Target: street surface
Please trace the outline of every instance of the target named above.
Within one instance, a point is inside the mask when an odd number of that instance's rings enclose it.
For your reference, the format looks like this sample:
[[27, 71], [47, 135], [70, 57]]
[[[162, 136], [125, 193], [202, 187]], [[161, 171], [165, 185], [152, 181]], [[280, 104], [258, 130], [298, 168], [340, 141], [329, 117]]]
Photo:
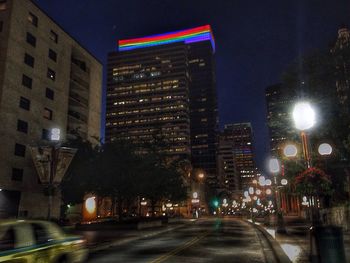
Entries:
[[91, 254], [88, 262], [94, 262], [98, 263], [107, 262], [149, 262], [153, 263], [168, 262], [227, 262], [248, 263], [274, 262], [271, 251], [266, 241], [260, 233], [247, 223], [238, 219], [230, 218], [212, 218], [199, 220], [176, 230], [148, 238], [141, 239], [127, 244], [113, 247], [103, 251]]

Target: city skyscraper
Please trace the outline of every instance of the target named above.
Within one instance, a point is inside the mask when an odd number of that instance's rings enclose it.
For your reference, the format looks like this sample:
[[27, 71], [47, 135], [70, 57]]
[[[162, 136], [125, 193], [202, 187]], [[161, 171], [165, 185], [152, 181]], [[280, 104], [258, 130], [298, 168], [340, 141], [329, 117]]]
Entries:
[[[33, 2], [29, 0], [8, 0], [0, 2], [0, 135], [2, 142], [0, 150], [0, 217], [45, 217], [47, 213], [47, 198], [44, 194], [44, 187], [39, 181], [29, 149], [30, 146], [48, 144], [49, 132], [52, 128], [58, 128], [62, 131], [60, 135], [63, 141], [71, 134], [77, 132], [85, 139], [89, 139], [93, 136], [100, 137], [101, 116], [102, 64], [66, 32]], [[53, 217], [59, 217], [61, 200], [59, 193], [54, 197]]]
[[[252, 127], [250, 123], [236, 123], [234, 124], [226, 124], [223, 131], [220, 136], [220, 139], [225, 142], [226, 145], [230, 143], [232, 147], [234, 159], [235, 170], [237, 175], [232, 177], [231, 181], [234, 183], [237, 182], [236, 176], [239, 178], [239, 190], [246, 189], [250, 185], [257, 172], [254, 159], [253, 142], [253, 134]], [[238, 189], [236, 186], [234, 188]]]
[[200, 169], [204, 171], [207, 183], [214, 186], [216, 182], [216, 135], [218, 124], [218, 120], [215, 75], [215, 64], [214, 60], [215, 44], [210, 25], [195, 28], [157, 35], [133, 39], [120, 40], [118, 50], [108, 54], [107, 84], [107, 95], [106, 140], [111, 141], [118, 138], [128, 139], [138, 142], [154, 142], [154, 134], [161, 135], [170, 145], [167, 153], [171, 155], [184, 156], [190, 160], [194, 169]]
[[281, 155], [284, 144], [288, 141], [292, 140], [296, 135], [295, 129], [293, 127], [293, 122], [291, 113], [293, 109], [293, 105], [296, 97], [291, 94], [291, 92], [287, 93], [285, 89], [283, 89], [282, 84], [276, 84], [270, 86], [266, 88], [265, 92], [265, 96], [267, 109], [267, 122], [269, 131], [270, 139], [270, 151], [271, 155], [276, 157]]
[[225, 136], [225, 133], [220, 133], [219, 137], [218, 152], [218, 176], [221, 188], [223, 190], [228, 192], [235, 197], [239, 197], [242, 193], [240, 185], [240, 175], [236, 169], [235, 160], [233, 140], [229, 136]]
[[348, 27], [342, 26], [338, 31], [338, 36], [332, 49], [331, 48], [331, 53], [334, 57], [336, 65], [336, 86], [339, 102], [344, 112], [349, 113], [350, 109], [350, 78], [349, 73], [350, 67], [348, 51], [350, 46], [350, 31]]

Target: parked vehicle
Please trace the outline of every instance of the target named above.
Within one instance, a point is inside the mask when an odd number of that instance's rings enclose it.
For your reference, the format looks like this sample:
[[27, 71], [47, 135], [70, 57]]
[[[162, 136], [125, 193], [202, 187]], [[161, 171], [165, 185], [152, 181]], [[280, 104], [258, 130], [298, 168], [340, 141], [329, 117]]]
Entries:
[[78, 236], [66, 235], [59, 226], [52, 222], [31, 220], [5, 220], [0, 222], [0, 262], [7, 262], [12, 263], [16, 262], [35, 263], [78, 263], [83, 262], [87, 258], [88, 252], [85, 246], [85, 240]]

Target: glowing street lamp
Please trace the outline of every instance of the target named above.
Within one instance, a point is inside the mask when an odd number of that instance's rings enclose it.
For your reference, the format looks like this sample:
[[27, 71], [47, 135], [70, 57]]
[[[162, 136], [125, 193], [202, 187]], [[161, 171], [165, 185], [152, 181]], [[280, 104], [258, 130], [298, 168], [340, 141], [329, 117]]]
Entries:
[[269, 166], [270, 172], [275, 174], [279, 172], [280, 170], [280, 165], [278, 159], [274, 158], [271, 158], [269, 161]]
[[285, 156], [288, 157], [294, 157], [296, 156], [298, 151], [297, 152], [297, 147], [294, 145], [292, 144], [288, 144], [290, 145], [286, 145], [283, 151]]
[[272, 185], [272, 181], [270, 179], [266, 179], [265, 184], [265, 185], [270, 186]]
[[310, 103], [306, 102], [299, 102], [295, 104], [293, 112], [293, 117], [295, 125], [295, 126], [298, 130], [303, 131], [307, 130], [313, 127], [316, 122], [316, 115]]
[[204, 173], [199, 173], [198, 176], [199, 179], [203, 179], [204, 177]]
[[332, 153], [332, 149], [333, 150], [331, 145], [327, 143], [323, 143], [319, 145], [318, 149], [318, 153], [323, 156], [330, 155]]
[[266, 182], [265, 177], [264, 176], [260, 176], [259, 179], [259, 185], [261, 186], [265, 186]]
[[289, 184], [288, 183], [287, 179], [282, 179], [281, 181], [281, 185], [285, 186], [285, 185]]

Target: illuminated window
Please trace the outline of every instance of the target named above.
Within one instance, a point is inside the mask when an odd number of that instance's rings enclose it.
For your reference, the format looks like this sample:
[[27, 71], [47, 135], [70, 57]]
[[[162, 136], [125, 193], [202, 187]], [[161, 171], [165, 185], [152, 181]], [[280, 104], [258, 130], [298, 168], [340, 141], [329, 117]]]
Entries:
[[37, 15], [36, 17], [33, 13], [29, 12], [28, 17], [29, 18], [27, 18], [30, 23], [36, 27], [38, 26], [38, 20]]
[[44, 108], [44, 111], [43, 116], [45, 119], [52, 120], [53, 114], [52, 110], [48, 109], [49, 108]]
[[53, 69], [48, 68], [47, 71], [47, 77], [54, 81], [55, 81], [56, 75], [55, 71], [51, 70]]
[[58, 43], [58, 37], [57, 33], [56, 33], [52, 30], [51, 29], [49, 36], [50, 39], [56, 43]]

